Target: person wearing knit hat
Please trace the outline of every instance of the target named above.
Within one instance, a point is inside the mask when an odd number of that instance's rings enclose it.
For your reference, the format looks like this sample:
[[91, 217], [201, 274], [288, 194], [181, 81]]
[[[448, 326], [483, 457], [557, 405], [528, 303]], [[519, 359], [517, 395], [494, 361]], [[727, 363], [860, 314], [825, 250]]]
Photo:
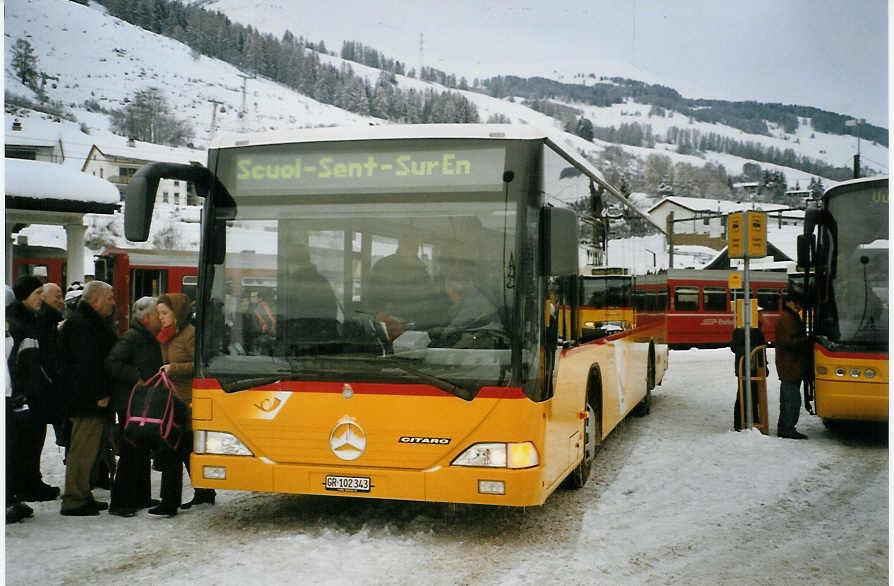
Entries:
[[[13, 285], [13, 291], [17, 300], [21, 301], [35, 312], [40, 308], [40, 295], [42, 291], [43, 281], [37, 277], [30, 275], [22, 275], [17, 279]], [[32, 297], [36, 293], [37, 300], [27, 304], [26, 301], [32, 301]]]
[[42, 301], [43, 280], [30, 275], [23, 275], [16, 280], [12, 288], [17, 300], [7, 307], [6, 317], [13, 340], [13, 351], [8, 361], [12, 384], [13, 396], [24, 397], [28, 406], [28, 416], [19, 418], [15, 423], [17, 437], [11, 458], [7, 458], [7, 501], [40, 501], [55, 500], [60, 492], [58, 487], [50, 486], [42, 481], [40, 469], [40, 455], [45, 441], [47, 426], [46, 416], [54, 387], [44, 368], [41, 351], [41, 333], [38, 316]]

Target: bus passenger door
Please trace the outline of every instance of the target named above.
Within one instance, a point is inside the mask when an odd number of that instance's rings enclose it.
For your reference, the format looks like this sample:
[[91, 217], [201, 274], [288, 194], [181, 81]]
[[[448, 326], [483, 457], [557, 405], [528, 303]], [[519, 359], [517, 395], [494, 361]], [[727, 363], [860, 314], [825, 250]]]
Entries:
[[575, 277], [550, 278], [546, 298], [544, 339], [543, 344], [544, 358], [544, 382], [551, 396], [546, 439], [546, 481], [551, 484], [573, 463], [582, 443], [579, 414], [584, 408], [584, 393], [577, 384], [577, 366], [573, 357], [567, 356], [567, 352], [576, 341], [574, 334], [576, 327], [574, 322], [577, 318], [577, 309]]

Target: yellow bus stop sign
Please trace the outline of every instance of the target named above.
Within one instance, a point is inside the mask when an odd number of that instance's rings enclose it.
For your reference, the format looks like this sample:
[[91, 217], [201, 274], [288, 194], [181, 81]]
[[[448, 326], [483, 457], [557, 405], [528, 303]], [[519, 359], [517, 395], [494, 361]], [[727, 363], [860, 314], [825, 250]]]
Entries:
[[731, 274], [730, 272], [728, 282], [729, 289], [742, 289], [742, 280], [743, 278], [742, 273], [736, 272]]
[[728, 249], [728, 254], [729, 258], [745, 258], [745, 217], [743, 212], [729, 213], [727, 223]]
[[746, 213], [747, 233], [746, 255], [750, 258], [760, 258], [767, 255], [766, 222], [766, 213], [758, 211], [749, 211]]

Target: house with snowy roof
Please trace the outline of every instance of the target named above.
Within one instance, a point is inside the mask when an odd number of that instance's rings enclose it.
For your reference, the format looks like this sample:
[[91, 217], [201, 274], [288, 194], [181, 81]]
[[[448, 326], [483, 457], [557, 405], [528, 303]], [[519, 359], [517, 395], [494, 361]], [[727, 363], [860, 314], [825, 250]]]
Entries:
[[[190, 164], [198, 158], [190, 151], [146, 143], [141, 143], [131, 140], [123, 146], [105, 145], [101, 147], [95, 144], [91, 147], [82, 167], [82, 172], [107, 180], [117, 187], [123, 200], [129, 180], [141, 166], [151, 162], [164, 162]], [[201, 206], [201, 202], [197, 195], [193, 186], [184, 181], [168, 179], [161, 179], [156, 200], [160, 206], [168, 205], [178, 209]]]
[[65, 152], [61, 138], [54, 139], [42, 136], [36, 136], [23, 132], [24, 127], [22, 121], [16, 117], [12, 123], [9, 130], [5, 133], [5, 157], [27, 160], [41, 161], [60, 164], [65, 161]]
[[665, 226], [671, 214], [673, 214], [673, 236], [675, 244], [687, 244], [709, 246], [719, 251], [726, 246], [726, 218], [729, 213], [746, 210], [760, 210], [766, 212], [768, 229], [772, 226], [791, 226], [799, 229], [803, 226], [804, 210], [792, 209], [784, 205], [761, 202], [746, 202], [678, 196], [670, 196], [662, 199], [648, 210], [648, 214], [657, 225]]

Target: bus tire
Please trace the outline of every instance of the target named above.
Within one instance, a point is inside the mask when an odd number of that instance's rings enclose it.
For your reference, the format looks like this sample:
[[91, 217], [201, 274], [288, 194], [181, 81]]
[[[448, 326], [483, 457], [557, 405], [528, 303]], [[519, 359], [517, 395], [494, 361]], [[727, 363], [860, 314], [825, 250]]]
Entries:
[[601, 405], [601, 394], [592, 392], [592, 386], [588, 391], [586, 409], [588, 414], [584, 427], [584, 437], [583, 456], [580, 462], [565, 481], [566, 488], [577, 489], [582, 488], [586, 483], [590, 475], [595, 458], [601, 443], [601, 410], [597, 410], [594, 405]]
[[655, 385], [655, 366], [654, 349], [650, 346], [647, 373], [646, 387], [647, 389], [645, 397], [633, 408], [632, 413], [635, 417], [643, 417], [649, 414], [651, 409], [651, 392]]

